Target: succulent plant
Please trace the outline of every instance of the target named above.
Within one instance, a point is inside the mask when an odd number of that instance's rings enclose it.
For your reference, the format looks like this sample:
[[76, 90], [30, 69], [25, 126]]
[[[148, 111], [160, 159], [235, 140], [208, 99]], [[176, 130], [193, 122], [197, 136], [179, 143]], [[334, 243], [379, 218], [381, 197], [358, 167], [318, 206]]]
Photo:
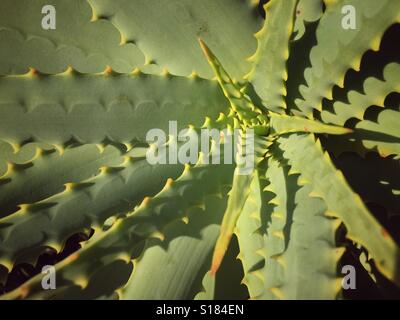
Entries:
[[[56, 29], [46, 30], [41, 27], [42, 9], [48, 1], [0, 1], [0, 281], [3, 291], [2, 299], [195, 299], [233, 298], [268, 299], [332, 299], [346, 297], [341, 266], [353, 264], [359, 277], [380, 292], [395, 291], [400, 283], [400, 254], [395, 220], [400, 212], [400, 127], [400, 72], [399, 55], [389, 56], [383, 44], [385, 34], [396, 32], [400, 17], [400, 1], [385, 0], [276, 0], [266, 1], [236, 0], [53, 0], [57, 19]], [[240, 132], [239, 148], [247, 146], [246, 134], [254, 131], [254, 168], [248, 174], [238, 174], [242, 164], [209, 163], [208, 159], [221, 152], [212, 136], [207, 142], [211, 147], [208, 153], [199, 152], [197, 163], [150, 164], [145, 155], [156, 146], [145, 139], [148, 131], [155, 128], [168, 132], [170, 120], [196, 137], [205, 128]], [[49, 257], [56, 263], [56, 289], [44, 290], [40, 268]], [[355, 9], [356, 28], [343, 28], [344, 6]], [[169, 151], [183, 144], [171, 134], [164, 147]], [[17, 273], [26, 274], [15, 280]]]

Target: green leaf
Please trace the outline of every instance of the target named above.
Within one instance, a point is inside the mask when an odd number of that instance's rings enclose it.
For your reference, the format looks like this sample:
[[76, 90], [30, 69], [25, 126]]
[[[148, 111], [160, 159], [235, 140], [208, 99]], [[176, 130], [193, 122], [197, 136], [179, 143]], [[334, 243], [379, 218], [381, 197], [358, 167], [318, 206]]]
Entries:
[[129, 281], [122, 291], [121, 298], [126, 299], [162, 299], [181, 300], [192, 299], [196, 288], [195, 286], [197, 278], [205, 272], [209, 267], [212, 251], [219, 232], [219, 225], [226, 207], [226, 193], [223, 197], [210, 199], [204, 210], [198, 207], [189, 209], [186, 222], [180, 221], [174, 223], [166, 228], [164, 234], [166, 238], [162, 241], [155, 239], [150, 239], [141, 257], [135, 260], [133, 273]]
[[[239, 247], [238, 248], [237, 238], [234, 236], [231, 241], [226, 254], [219, 270], [215, 276], [212, 276], [210, 272], [207, 272], [203, 278], [202, 284], [202, 288], [199, 293], [195, 296], [195, 300], [243, 300], [248, 299], [248, 292], [245, 286], [240, 282], [243, 278], [243, 270], [242, 265], [238, 259]], [[207, 267], [209, 267], [208, 263]]]
[[104, 17], [116, 27], [126, 41], [134, 42], [144, 54], [147, 62], [153, 64], [155, 69], [160, 71], [166, 68], [171, 74], [187, 76], [194, 71], [202, 77], [209, 78], [213, 76], [201, 55], [197, 42], [197, 38], [202, 37], [221, 59], [222, 62], [233, 77], [240, 79], [248, 72], [250, 65], [245, 59], [256, 50], [256, 41], [253, 35], [259, 27], [262, 18], [254, 12], [254, 7], [246, 1], [238, 0], [204, 0], [200, 1], [184, 0], [89, 0], [97, 17]]
[[286, 94], [285, 83], [287, 79], [287, 72], [286, 63], [289, 57], [289, 43], [293, 30], [296, 7], [299, 0], [288, 0], [284, 1], [272, 0], [265, 5], [266, 13], [266, 19], [263, 27], [256, 35], [258, 42], [258, 47], [257, 51], [250, 59], [254, 64], [252, 70], [246, 77], [253, 85], [255, 90], [262, 100], [264, 106], [269, 110], [280, 112], [286, 108], [285, 99]]
[[302, 38], [306, 31], [306, 25], [309, 23], [314, 22], [320, 19], [323, 13], [323, 0], [299, 0], [296, 11], [296, 16], [294, 28], [295, 38], [292, 40], [297, 41]]
[[[234, 172], [233, 185], [229, 195], [227, 208], [222, 221], [220, 233], [215, 246], [211, 267], [211, 275], [215, 275], [222, 261], [227, 250], [239, 218], [242, 212], [248, 197], [251, 192], [251, 185], [255, 172], [254, 167], [260, 163], [266, 154], [271, 143], [263, 138], [255, 137], [256, 141], [260, 140], [262, 142], [258, 145], [259, 150], [250, 150], [250, 153], [256, 153], [253, 158], [257, 158], [252, 168], [246, 167], [248, 164], [240, 163], [239, 157], [236, 161], [237, 165]], [[249, 137], [242, 135], [241, 145], [256, 143], [254, 141], [250, 141]], [[241, 151], [247, 158], [249, 150], [243, 147]], [[246, 163], [249, 159], [245, 159]]]
[[384, 80], [381, 80], [374, 77], [371, 77], [365, 80], [363, 84], [363, 92], [351, 91], [347, 94], [348, 103], [338, 101], [333, 104], [334, 113], [323, 109], [321, 115], [322, 120], [326, 123], [332, 123], [338, 125], [344, 125], [348, 119], [355, 118], [360, 120], [364, 120], [366, 110], [371, 106], [375, 106], [384, 107], [385, 98], [392, 92], [400, 92], [400, 65], [396, 63], [389, 63], [384, 69], [383, 76]]
[[[46, 150], [37, 144], [27, 144], [21, 148], [24, 149], [35, 147], [35, 154], [29, 161], [19, 165], [12, 162], [7, 173], [0, 179], [0, 218], [8, 215], [17, 210], [19, 204], [25, 204], [34, 203], [49, 197], [63, 191], [66, 183], [78, 183], [89, 178], [98, 173], [100, 168], [104, 166], [112, 167], [117, 166], [124, 162], [124, 153], [118, 149], [112, 146], [106, 146], [102, 151], [98, 146], [89, 144], [82, 146], [67, 148], [61, 153], [54, 149]], [[21, 149], [18, 153], [23, 152]]]
[[82, 143], [101, 143], [107, 141], [130, 144], [138, 140], [144, 142], [149, 130], [157, 128], [169, 133], [169, 121], [176, 121], [178, 130], [194, 125], [198, 127], [203, 124], [206, 117], [217, 118], [220, 113], [228, 110], [227, 102], [219, 87], [217, 82], [192, 78], [161, 76], [153, 76], [137, 73], [122, 75], [107, 72], [103, 74], [84, 75], [71, 71], [63, 74], [49, 76], [33, 73], [23, 76], [10, 76], [0, 77], [0, 137], [5, 140], [17, 144], [32, 140], [50, 143], [61, 146], [72, 140]]
[[254, 274], [252, 272], [260, 268], [260, 264], [264, 263], [264, 258], [259, 250], [262, 249], [264, 242], [262, 234], [260, 234], [259, 230], [262, 226], [261, 213], [264, 208], [261, 188], [260, 183], [260, 172], [256, 171], [250, 186], [250, 193], [244, 205], [241, 213], [237, 221], [235, 229], [235, 234], [237, 237], [240, 251], [238, 257], [242, 264], [244, 272], [244, 276], [242, 283], [247, 286], [251, 300], [263, 290], [263, 281]]
[[259, 270], [255, 270], [251, 273], [260, 279], [262, 285], [252, 298], [256, 299], [270, 299], [283, 298], [279, 288], [282, 283], [283, 267], [282, 269], [281, 261], [277, 259], [286, 249], [289, 234], [285, 231], [285, 227], [291, 224], [291, 217], [294, 206], [292, 199], [297, 187], [293, 178], [288, 176], [288, 168], [279, 163], [275, 158], [271, 157], [268, 160], [267, 168], [265, 176], [269, 184], [262, 191], [268, 194], [268, 203], [263, 212], [260, 213], [262, 223], [261, 232], [263, 239], [263, 247], [257, 252], [265, 258], [265, 263]]
[[362, 136], [363, 145], [369, 149], [377, 149], [380, 155], [384, 157], [391, 155], [396, 155], [398, 159], [400, 155], [400, 132], [399, 128], [400, 118], [400, 112], [398, 111], [387, 109], [380, 112], [376, 123], [368, 120], [363, 120], [356, 125], [356, 130], [369, 131]]
[[28, 143], [25, 145], [20, 147], [14, 144], [14, 145], [0, 139], [0, 179], [4, 177], [7, 173], [11, 172], [14, 166], [23, 167], [31, 162], [35, 158], [38, 156], [38, 149], [43, 149], [44, 152], [49, 152], [55, 148], [49, 144]]
[[215, 275], [218, 270], [226, 252], [234, 232], [234, 230], [237, 221], [242, 211], [242, 209], [250, 192], [250, 184], [253, 178], [253, 173], [242, 175], [238, 166], [234, 173], [233, 183], [232, 188], [229, 194], [228, 204], [222, 221], [220, 233], [215, 246], [211, 267], [211, 275]]
[[[219, 83], [226, 97], [229, 101], [232, 110], [245, 125], [250, 125], [258, 122], [254, 118], [261, 115], [260, 109], [255, 106], [250, 98], [246, 94], [242, 93], [238, 84], [233, 81], [233, 80], [224, 68], [218, 59], [207, 46], [203, 40], [199, 38], [200, 47], [201, 47], [206, 58], [214, 72]], [[260, 119], [264, 120], [265, 123], [265, 119]]]
[[[147, 197], [137, 209], [125, 219], [120, 219], [106, 232], [90, 240], [85, 247], [73, 255], [56, 265], [57, 277], [57, 285], [61, 292], [66, 288], [79, 286], [85, 288], [89, 285], [92, 275], [117, 260], [130, 261], [137, 250], [137, 246], [144, 239], [151, 237], [165, 238], [166, 226], [175, 221], [186, 218], [188, 211], [192, 208], [207, 208], [209, 204], [215, 197], [220, 198], [225, 186], [232, 184], [233, 165], [204, 165], [204, 157], [193, 167], [187, 166], [181, 176], [175, 181], [169, 179], [163, 189], [153, 198]], [[26, 296], [33, 298], [38, 297], [43, 297], [43, 291], [41, 285], [41, 274], [30, 280], [22, 287], [2, 297], [4, 299], [13, 299]], [[56, 297], [58, 289], [45, 293], [46, 297]], [[98, 296], [105, 294], [100, 290]]]
[[310, 50], [317, 44], [316, 35], [316, 29], [318, 25], [318, 21], [305, 24], [305, 34], [300, 39], [291, 41], [290, 54], [288, 61], [287, 60], [288, 78], [286, 83], [287, 93], [286, 99], [287, 109], [287, 114], [292, 114], [301, 116], [305, 116], [296, 107], [295, 101], [301, 97], [300, 86], [306, 84], [306, 81], [304, 77], [304, 70], [311, 66], [310, 57]]
[[[332, 100], [332, 90], [335, 84], [343, 88], [346, 71], [351, 68], [358, 72], [363, 53], [370, 49], [377, 51], [379, 48], [381, 39], [385, 30], [394, 23], [399, 21], [400, 3], [389, 0], [376, 1], [374, 0], [351, 0], [347, 1], [326, 1], [326, 9], [319, 23], [317, 30], [317, 40], [318, 44], [312, 49], [310, 57], [312, 66], [305, 71], [305, 77], [307, 81], [307, 86], [301, 86], [301, 92], [304, 99], [296, 101], [296, 105], [301, 109], [306, 116], [311, 117], [313, 109], [321, 110], [323, 97]], [[346, 17], [342, 12], [343, 5], [352, 5], [356, 12], [356, 29], [344, 29], [342, 26], [342, 19]]]
[[343, 251], [335, 245], [335, 233], [338, 223], [325, 215], [327, 209], [323, 201], [309, 196], [311, 189], [310, 185], [299, 187], [297, 182], [298, 176], [289, 174], [289, 167], [270, 157], [266, 166], [266, 176], [268, 185], [264, 189], [261, 197], [259, 187], [255, 188], [249, 197], [242, 214], [238, 222], [237, 231], [240, 247], [240, 258], [243, 264], [245, 272], [244, 283], [248, 286], [251, 299], [334, 299], [341, 287], [340, 281], [336, 276], [337, 263]]
[[195, 296], [194, 300], [214, 300], [215, 296], [215, 286], [216, 278], [213, 274], [212, 276], [210, 271], [208, 271], [204, 276], [202, 282], [202, 291], [201, 291]]
[[102, 226], [108, 217], [115, 216], [120, 216], [132, 210], [142, 201], [144, 197], [154, 195], [160, 190], [168, 179], [177, 178], [182, 171], [183, 165], [163, 165], [151, 166], [146, 159], [128, 155], [126, 161], [115, 167], [103, 167], [100, 173], [93, 177], [75, 184], [71, 183], [67, 184], [64, 191], [37, 203], [20, 206], [20, 210], [13, 214], [0, 220], [0, 262], [9, 269], [14, 262], [26, 262], [35, 263], [37, 257], [47, 246], [59, 251], [63, 248], [65, 240], [72, 235], [88, 228], [98, 228]]
[[297, 132], [304, 132], [323, 133], [336, 135], [347, 134], [352, 132], [353, 130], [347, 128], [336, 126], [327, 125], [317, 121], [295, 116], [280, 115], [276, 113], [270, 112], [270, 124], [273, 134], [280, 135], [288, 133]]
[[[93, 14], [92, 9], [88, 2], [83, 0], [62, 1], [58, 0], [49, 1], [43, 0], [32, 1], [28, 0], [22, 0], [17, 2], [10, 0], [3, 0], [0, 5], [0, 45], [2, 49], [0, 53], [0, 74], [22, 74], [28, 72], [30, 67], [37, 69], [45, 73], [61, 73], [70, 66], [79, 71], [87, 73], [103, 71], [107, 66], [121, 72], [129, 72], [136, 67], [142, 67], [145, 62], [145, 55], [132, 43], [124, 43], [118, 31], [109, 21], [102, 19], [92, 20]], [[56, 30], [47, 30], [42, 27], [42, 19], [47, 15], [42, 13], [42, 8], [46, 5], [53, 5], [56, 10]]]
[[279, 140], [281, 149], [284, 150], [284, 157], [288, 160], [294, 171], [301, 173], [306, 182], [312, 185], [312, 195], [324, 199], [328, 208], [330, 216], [337, 217], [344, 222], [347, 229], [347, 237], [363, 246], [368, 250], [375, 261], [378, 268], [387, 278], [397, 283], [400, 283], [397, 267], [399, 260], [399, 251], [397, 246], [389, 234], [377, 221], [369, 212], [358, 195], [353, 192], [345, 180], [342, 173], [337, 171], [331, 162], [327, 152], [324, 156], [320, 143], [316, 143], [312, 135], [299, 135], [293, 134], [288, 137], [281, 137]]
[[[342, 278], [337, 276], [337, 268], [339, 260], [344, 252], [344, 248], [337, 247], [335, 240], [335, 233], [340, 221], [327, 216], [327, 207], [322, 199], [310, 198], [309, 194], [312, 189], [311, 185], [306, 185], [297, 191], [294, 198], [295, 206], [290, 227], [290, 234], [287, 247], [283, 255], [276, 258], [283, 266], [284, 280], [279, 290], [286, 299], [323, 299], [330, 300], [335, 299], [342, 288]], [[265, 269], [268, 273], [268, 262]]]

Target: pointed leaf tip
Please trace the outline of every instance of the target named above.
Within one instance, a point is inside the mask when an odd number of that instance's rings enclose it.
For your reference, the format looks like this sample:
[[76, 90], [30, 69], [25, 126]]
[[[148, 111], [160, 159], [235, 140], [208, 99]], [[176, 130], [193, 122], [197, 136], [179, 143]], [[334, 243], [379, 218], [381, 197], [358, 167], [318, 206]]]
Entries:
[[217, 242], [217, 244], [215, 248], [212, 260], [210, 271], [211, 276], [215, 276], [221, 264], [227, 250], [230, 241], [230, 237], [220, 237]]
[[211, 52], [211, 51], [205, 43], [201, 38], [198, 38], [199, 43], [202, 50], [205, 55], [209, 60], [212, 59], [213, 55]]

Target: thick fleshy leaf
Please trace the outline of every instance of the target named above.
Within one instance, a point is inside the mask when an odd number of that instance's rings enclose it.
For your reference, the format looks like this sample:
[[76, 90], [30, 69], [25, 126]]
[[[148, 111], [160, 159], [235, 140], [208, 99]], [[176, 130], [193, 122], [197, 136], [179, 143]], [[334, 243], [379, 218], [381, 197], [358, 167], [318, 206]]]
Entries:
[[[284, 280], [282, 286], [276, 292], [279, 298], [279, 292], [285, 299], [335, 299], [342, 288], [342, 279], [337, 276], [337, 269], [339, 260], [344, 252], [344, 248], [337, 247], [335, 240], [335, 232], [341, 220], [333, 219], [327, 216], [327, 207], [323, 200], [310, 197], [311, 185], [306, 185], [297, 191], [294, 200], [296, 205], [293, 212], [290, 228], [290, 234], [286, 251], [276, 259], [284, 265], [283, 278]], [[268, 262], [265, 269], [268, 273]]]
[[48, 144], [42, 143], [28, 143], [22, 146], [21, 147], [2, 140], [0, 140], [0, 178], [2, 178], [7, 174], [11, 172], [14, 166], [19, 167], [27, 165], [34, 159], [38, 157], [38, 150], [40, 149], [44, 152], [51, 152], [55, 147]]
[[[0, 4], [0, 41], [2, 49], [0, 63], [0, 74], [23, 74], [31, 67], [46, 73], [60, 73], [69, 66], [86, 73], [99, 72], [109, 66], [116, 71], [126, 73], [137, 67], [152, 73], [160, 73], [166, 68], [173, 74], [187, 76], [194, 71], [205, 77], [212, 77], [196, 44], [196, 39], [200, 36], [206, 39], [223, 59], [234, 76], [240, 78], [249, 70], [250, 64], [244, 60], [256, 50], [256, 41], [253, 35], [261, 23], [261, 18], [251, 4], [238, 0], [207, 0], [200, 3], [187, 0], [183, 1], [115, 0], [73, 0], [69, 1], [53, 0], [51, 4], [44, 0], [15, 2], [6, 0]], [[42, 8], [50, 4], [56, 8], [56, 30], [47, 30], [42, 27], [42, 20], [48, 12], [42, 13]], [[230, 43], [234, 43], [239, 50], [228, 50]], [[223, 13], [225, 19], [219, 19]]]
[[270, 112], [270, 124], [273, 134], [280, 135], [288, 133], [297, 132], [302, 132], [323, 133], [336, 135], [347, 134], [352, 132], [354, 130], [343, 127], [328, 125], [315, 120], [312, 120], [296, 116], [289, 116], [281, 114]]
[[256, 144], [255, 141], [243, 136], [242, 138], [241, 145], [247, 144], [246, 147], [241, 150], [244, 156], [248, 157], [249, 153], [253, 155], [254, 160], [249, 167], [247, 161], [252, 158], [246, 159], [244, 164], [236, 160], [237, 166], [234, 172], [233, 185], [229, 195], [227, 208], [223, 218], [219, 237], [218, 237], [214, 252], [211, 267], [211, 275], [215, 275], [223, 259], [232, 237], [234, 233], [237, 222], [242, 212], [248, 197], [252, 190], [251, 187], [252, 180], [255, 180], [255, 169], [265, 157], [271, 142], [259, 137], [254, 138], [257, 141], [262, 141], [257, 147], [253, 146], [253, 148], [249, 150], [247, 149], [247, 145]]
[[[197, 288], [196, 281], [209, 267], [211, 256], [219, 231], [219, 225], [226, 207], [226, 192], [221, 198], [215, 198], [205, 206], [204, 211], [200, 208], [189, 210], [186, 222], [180, 221], [174, 223], [166, 228], [164, 234], [166, 238], [162, 241], [155, 239], [150, 239], [141, 257], [134, 261], [134, 271], [129, 281], [122, 291], [121, 299], [164, 299], [179, 300], [192, 299]], [[169, 242], [169, 238], [174, 239]]]
[[[121, 43], [121, 37], [118, 31], [110, 22], [103, 19], [93, 20], [92, 8], [86, 0], [72, 0], [68, 1], [58, 0], [49, 1], [43, 0], [22, 0], [17, 2], [10, 0], [5, 0], [0, 2], [0, 45], [2, 49], [0, 53], [0, 74], [24, 74], [32, 67], [46, 73], [60, 73], [70, 66], [81, 72], [101, 72], [108, 66], [121, 72], [129, 72], [136, 67], [142, 67], [145, 62], [145, 55], [132, 43]], [[41, 26], [43, 19], [46, 23], [49, 12], [46, 5], [52, 5], [55, 9], [55, 29], [47, 30]]]
[[354, 193], [348, 185], [343, 176], [333, 165], [327, 153], [323, 153], [320, 143], [315, 141], [312, 134], [304, 135], [293, 134], [288, 137], [279, 138], [280, 146], [284, 152], [284, 156], [289, 162], [295, 172], [301, 172], [302, 176], [306, 182], [312, 185], [312, 195], [324, 199], [329, 211], [329, 215], [336, 217], [343, 221], [347, 229], [347, 237], [363, 246], [370, 252], [371, 256], [375, 261], [378, 268], [385, 276], [396, 283], [400, 283], [399, 272], [397, 267], [399, 262], [400, 256], [399, 249], [388, 232], [383, 228], [367, 209], [358, 195]]
[[400, 156], [400, 132], [399, 128], [400, 118], [400, 112], [398, 111], [388, 109], [380, 112], [376, 123], [368, 120], [363, 120], [356, 125], [356, 129], [365, 132], [362, 137], [363, 145], [370, 150], [376, 148], [381, 156], [385, 157], [391, 155], [395, 155], [398, 159]]
[[[204, 165], [204, 157], [193, 167], [187, 166], [183, 173], [176, 181], [169, 179], [162, 191], [153, 198], [147, 197], [137, 209], [126, 218], [118, 220], [108, 231], [89, 241], [85, 247], [73, 255], [56, 265], [58, 287], [61, 293], [67, 288], [74, 288], [78, 286], [86, 288], [94, 274], [117, 260], [130, 261], [137, 250], [137, 244], [149, 237], [157, 237], [165, 240], [166, 226], [172, 222], [187, 218], [187, 214], [192, 210], [198, 210], [198, 208], [207, 208], [209, 204], [215, 197], [220, 198], [222, 190], [226, 190], [224, 186], [232, 184], [233, 165]], [[41, 284], [41, 274], [30, 280], [20, 288], [2, 297], [6, 299], [22, 297], [39, 298], [48, 297], [57, 297], [57, 290], [43, 291]], [[100, 290], [96, 293], [101, 296], [105, 293]], [[173, 239], [169, 238], [169, 242]]]
[[[312, 49], [310, 57], [312, 66], [305, 71], [307, 85], [301, 88], [303, 99], [296, 100], [296, 104], [306, 116], [311, 117], [314, 109], [321, 110], [323, 98], [332, 99], [332, 90], [335, 84], [343, 88], [346, 71], [351, 68], [358, 71], [363, 53], [370, 49], [378, 50], [382, 36], [386, 29], [399, 20], [400, 2], [388, 0], [377, 1], [373, 0], [350, 0], [348, 1], [326, 1], [326, 9], [319, 23], [317, 30], [317, 45]], [[356, 19], [355, 29], [342, 27], [348, 23], [348, 19]], [[344, 9], [347, 16], [341, 12], [345, 5], [350, 6]], [[352, 12], [355, 16], [349, 17]]]
[[245, 59], [256, 50], [256, 40], [253, 35], [259, 27], [261, 18], [250, 3], [240, 0], [204, 0], [200, 1], [184, 0], [89, 0], [96, 15], [111, 22], [121, 32], [121, 38], [128, 42], [134, 42], [144, 54], [147, 62], [153, 64], [155, 70], [162, 71], [165, 67], [171, 74], [187, 76], [194, 71], [202, 77], [213, 77], [198, 47], [197, 38], [202, 37], [221, 59], [231, 75], [239, 80], [249, 71], [250, 65]]
[[288, 0], [284, 1], [276, 0], [272, 0], [265, 5], [266, 13], [266, 19], [263, 27], [256, 35], [258, 42], [258, 48], [256, 53], [250, 58], [254, 65], [250, 73], [246, 77], [252, 84], [255, 90], [260, 97], [265, 107], [269, 110], [280, 112], [287, 107], [285, 103], [287, 72], [286, 63], [289, 57], [289, 46], [290, 40], [293, 30], [294, 22], [298, 0]]
[[360, 120], [364, 120], [367, 109], [372, 106], [384, 107], [385, 99], [391, 92], [400, 92], [400, 65], [396, 63], [389, 63], [384, 69], [383, 76], [384, 80], [372, 77], [365, 80], [362, 92], [350, 91], [347, 96], [348, 103], [338, 101], [333, 104], [334, 113], [323, 109], [321, 116], [322, 120], [326, 123], [330, 123], [338, 125], [344, 125], [348, 119], [355, 118]]
[[295, 38], [292, 40], [297, 41], [303, 37], [306, 32], [306, 27], [308, 23], [314, 22], [321, 18], [323, 11], [323, 0], [299, 0], [296, 11], [296, 16], [294, 28]]
[[245, 269], [245, 277], [243, 281], [247, 286], [252, 299], [334, 299], [340, 289], [340, 282], [336, 275], [337, 264], [343, 250], [335, 246], [335, 233], [338, 223], [325, 215], [327, 209], [323, 201], [309, 196], [311, 190], [310, 186], [299, 187], [297, 181], [297, 175], [290, 175], [288, 166], [280, 163], [275, 158], [270, 158], [266, 167], [267, 186], [263, 190], [262, 197], [259, 188], [253, 189], [238, 222], [237, 231], [240, 247], [240, 252], [239, 256]]
[[121, 165], [124, 161], [124, 152], [112, 146], [107, 146], [102, 150], [96, 145], [87, 145], [69, 148], [66, 149], [61, 153], [53, 148], [48, 150], [42, 148], [37, 144], [29, 144], [22, 147], [24, 149], [34, 146], [36, 151], [35, 155], [23, 164], [17, 164], [12, 161], [7, 173], [0, 179], [0, 218], [8, 215], [17, 210], [19, 204], [29, 204], [37, 202], [63, 191], [66, 183], [78, 183], [89, 178], [98, 173], [100, 168], [106, 166], [111, 167]]
[[250, 188], [250, 193], [245, 203], [236, 225], [235, 230], [235, 234], [238, 240], [240, 251], [238, 257], [242, 264], [244, 273], [244, 277], [242, 282], [248, 289], [251, 300], [258, 295], [263, 289], [264, 282], [253, 272], [260, 268], [264, 262], [264, 257], [260, 251], [263, 247], [264, 243], [264, 239], [260, 231], [262, 224], [261, 214], [266, 204], [262, 203], [263, 199], [261, 195], [262, 191], [260, 184], [260, 172], [257, 171], [254, 178], [251, 183]]
[[199, 39], [199, 42], [204, 54], [206, 57], [227, 99], [229, 100], [231, 108], [238, 116], [240, 120], [246, 124], [253, 124], [250, 120], [257, 121], [252, 118], [255, 118], [261, 114], [260, 109], [255, 106], [252, 101], [248, 96], [241, 92], [240, 88], [237, 83], [235, 83], [231, 77], [224, 68], [219, 60], [208, 47], [202, 39]]
[[173, 179], [179, 176], [183, 169], [183, 165], [161, 165], [153, 166], [148, 163], [146, 159], [135, 157], [133, 149], [132, 156], [127, 155], [125, 162], [115, 167], [103, 167], [98, 175], [78, 183], [70, 183], [66, 184], [65, 190], [42, 201], [32, 204], [23, 205], [20, 210], [11, 215], [0, 220], [0, 263], [9, 268], [14, 262], [27, 262], [34, 263], [38, 255], [47, 247], [55, 248], [58, 252], [63, 248], [64, 242], [69, 236], [89, 228], [100, 228], [107, 219], [113, 216], [120, 216], [132, 210], [147, 196], [151, 196], [159, 192], [168, 179]]
[[216, 278], [213, 274], [212, 276], [210, 271], [208, 271], [204, 276], [202, 280], [202, 290], [198, 293], [196, 295], [194, 299], [197, 300], [214, 300], [215, 294], [215, 286]]
[[8, 76], [0, 77], [0, 138], [18, 144], [33, 139], [62, 146], [72, 139], [80, 143], [101, 143], [105, 141], [129, 144], [138, 140], [144, 142], [150, 129], [161, 129], [165, 134], [178, 135], [169, 131], [170, 121], [176, 121], [178, 131], [191, 125], [202, 126], [206, 117], [217, 118], [220, 112], [225, 112], [229, 109], [226, 99], [215, 81], [192, 78], [161, 76], [153, 76], [137, 73], [124, 75], [116, 74], [107, 70], [102, 74], [83, 75], [70, 70], [65, 73], [51, 76], [32, 73], [20, 76]]
[[207, 272], [202, 279], [202, 284], [201, 288], [195, 297], [195, 300], [241, 300], [248, 299], [248, 291], [242, 283], [243, 275], [243, 270], [242, 265], [238, 259], [239, 248], [238, 246], [237, 239], [234, 235], [230, 244], [219, 271], [216, 275], [211, 275], [211, 273]]
[[253, 172], [245, 175], [241, 175], [238, 168], [236, 168], [234, 175], [232, 188], [229, 194], [228, 204], [222, 221], [220, 233], [215, 246], [211, 267], [210, 271], [211, 275], [215, 275], [219, 268], [233, 235], [235, 226], [250, 192], [250, 183], [254, 177]]

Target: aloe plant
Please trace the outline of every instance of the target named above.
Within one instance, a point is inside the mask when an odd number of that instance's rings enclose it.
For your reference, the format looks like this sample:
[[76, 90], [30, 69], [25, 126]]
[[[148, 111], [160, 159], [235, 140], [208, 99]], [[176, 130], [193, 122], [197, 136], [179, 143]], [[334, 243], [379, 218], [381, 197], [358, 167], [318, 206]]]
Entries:
[[[2, 0], [0, 6], [0, 280], [3, 287], [2, 299], [201, 299], [228, 298], [275, 299], [331, 299], [347, 297], [342, 285], [341, 267], [347, 260], [356, 267], [357, 275], [379, 290], [400, 284], [400, 255], [393, 217], [400, 213], [399, 193], [400, 115], [398, 99], [400, 74], [399, 56], [391, 60], [378, 57], [379, 63], [371, 63], [370, 55], [383, 53], [382, 39], [392, 26], [400, 22], [400, 2], [388, 0], [274, 0], [261, 2], [246, 0], [97, 0], [53, 1], [57, 17], [56, 30], [44, 30], [41, 25], [43, 1]], [[195, 136], [204, 128], [241, 132], [241, 143], [246, 144], [244, 133], [254, 130], [254, 169], [246, 174], [239, 174], [240, 164], [211, 164], [206, 160], [220, 151], [211, 137], [209, 153], [200, 152], [196, 163], [150, 164], [145, 155], [156, 146], [145, 139], [149, 130], [157, 128], [167, 132], [171, 120]], [[15, 272], [41, 266], [45, 255], [53, 256], [55, 263], [56, 289], [43, 289], [40, 269], [29, 273], [27, 281], [14, 284]], [[342, 27], [344, 5], [355, 8], [356, 29]], [[77, 250], [69, 248], [70, 239], [79, 234], [84, 235]], [[178, 148], [180, 143], [170, 135], [165, 147], [169, 150]]]

